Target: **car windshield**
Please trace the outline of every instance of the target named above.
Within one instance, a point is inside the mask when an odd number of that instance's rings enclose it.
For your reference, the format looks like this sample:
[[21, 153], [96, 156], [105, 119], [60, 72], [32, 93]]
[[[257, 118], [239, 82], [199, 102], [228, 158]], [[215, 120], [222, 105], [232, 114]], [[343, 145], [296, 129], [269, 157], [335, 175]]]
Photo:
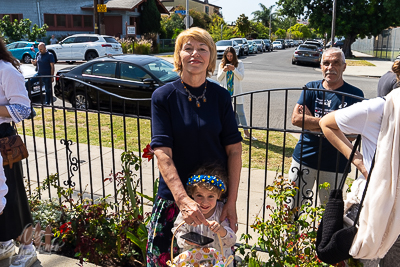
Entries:
[[142, 66], [144, 68], [149, 71], [161, 81], [165, 83], [166, 82], [174, 81], [175, 80], [179, 78], [179, 75], [175, 72], [173, 71], [174, 67], [174, 65], [167, 61], [160, 59]]
[[258, 44], [261, 44], [261, 40], [255, 40], [254, 42]]
[[280, 44], [280, 41], [274, 41], [273, 44]]
[[232, 46], [232, 41], [226, 41], [228, 40], [224, 41], [226, 40], [222, 41], [218, 41], [216, 44], [216, 46]]
[[118, 43], [118, 42], [115, 38], [111, 37], [104, 37], [105, 41], [108, 43]]
[[297, 50], [308, 51], [317, 51], [317, 47], [313, 46], [308, 46], [300, 45]]
[[235, 39], [235, 40], [238, 44], [242, 44], [244, 42], [240, 39]]

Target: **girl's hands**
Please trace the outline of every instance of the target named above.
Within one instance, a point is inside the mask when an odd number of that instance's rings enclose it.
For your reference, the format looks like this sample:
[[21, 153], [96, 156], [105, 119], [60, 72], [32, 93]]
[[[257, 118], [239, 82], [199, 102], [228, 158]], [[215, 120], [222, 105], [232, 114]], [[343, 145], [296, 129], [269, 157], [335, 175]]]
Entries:
[[208, 221], [209, 225], [209, 227], [213, 232], [218, 234], [222, 237], [225, 237], [227, 233], [226, 229], [219, 224], [218, 222], [214, 221]]

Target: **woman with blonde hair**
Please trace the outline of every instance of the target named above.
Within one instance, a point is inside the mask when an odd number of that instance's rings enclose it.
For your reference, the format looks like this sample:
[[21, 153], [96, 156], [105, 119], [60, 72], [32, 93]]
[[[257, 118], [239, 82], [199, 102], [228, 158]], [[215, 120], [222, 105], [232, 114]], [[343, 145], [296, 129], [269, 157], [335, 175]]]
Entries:
[[[225, 88], [229, 91], [230, 95], [237, 95], [242, 93], [242, 89], [241, 82], [244, 78], [244, 66], [242, 61], [238, 59], [235, 51], [233, 47], [228, 47], [224, 52], [223, 57], [219, 66], [218, 72], [217, 79], [221, 84]], [[240, 123], [244, 128], [244, 132], [245, 138], [250, 138], [253, 140], [258, 140], [254, 137], [251, 137], [247, 128], [246, 130], [247, 123], [244, 111], [243, 102], [243, 96], [238, 96], [234, 101], [236, 105], [236, 119], [238, 124]]]
[[[188, 196], [184, 186], [194, 171], [199, 167], [206, 164], [215, 163], [221, 164], [228, 174], [228, 189], [226, 201], [220, 217], [221, 221], [227, 218], [232, 229], [237, 232], [237, 220], [236, 203], [241, 167], [241, 136], [236, 124], [229, 93], [217, 84], [212, 82], [208, 82], [206, 78], [213, 74], [216, 63], [216, 47], [208, 31], [195, 27], [182, 32], [177, 38], [175, 47], [174, 60], [175, 70], [179, 73], [181, 78], [157, 89], [152, 96], [152, 137], [151, 146], [158, 160], [158, 165], [160, 172], [160, 179], [157, 197], [154, 202], [153, 209], [149, 225], [149, 233], [147, 247], [147, 266], [167, 266], [166, 262], [170, 259], [171, 230], [177, 215], [181, 212], [183, 219], [188, 225], [195, 226], [201, 225], [210, 226], [205, 218], [198, 203]], [[173, 253], [178, 253], [178, 247], [175, 241]]]

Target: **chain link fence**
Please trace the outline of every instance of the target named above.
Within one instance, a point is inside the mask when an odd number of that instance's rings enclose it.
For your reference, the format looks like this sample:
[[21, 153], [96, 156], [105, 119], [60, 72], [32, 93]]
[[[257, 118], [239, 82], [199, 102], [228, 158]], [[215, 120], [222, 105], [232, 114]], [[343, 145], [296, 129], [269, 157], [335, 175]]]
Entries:
[[400, 54], [400, 27], [396, 28], [383, 30], [380, 35], [371, 38], [357, 39], [352, 45], [352, 50], [358, 51], [364, 53], [380, 58], [385, 59], [392, 61]]

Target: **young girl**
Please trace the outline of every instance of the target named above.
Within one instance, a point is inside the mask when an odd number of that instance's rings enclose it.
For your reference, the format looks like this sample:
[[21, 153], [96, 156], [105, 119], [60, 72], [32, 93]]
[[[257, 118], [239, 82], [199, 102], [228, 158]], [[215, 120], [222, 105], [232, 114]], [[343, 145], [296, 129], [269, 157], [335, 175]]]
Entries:
[[[208, 222], [209, 226], [203, 224], [195, 226], [184, 224], [179, 228], [175, 236], [178, 244], [182, 251], [186, 251], [197, 246], [182, 239], [181, 236], [189, 232], [195, 232], [213, 239], [215, 241], [205, 246], [207, 247], [212, 247], [220, 251], [223, 249], [224, 256], [228, 258], [232, 253], [231, 247], [235, 245], [236, 239], [235, 233], [229, 226], [229, 221], [226, 219], [220, 223], [220, 216], [224, 205], [222, 202], [216, 201], [227, 191], [226, 173], [218, 168], [209, 169], [205, 168], [201, 168], [192, 176], [188, 180], [186, 187], [187, 192], [198, 204], [204, 216]], [[176, 227], [183, 221], [182, 210], [175, 221], [172, 231], [174, 234]], [[219, 234], [221, 238], [223, 248], [221, 248], [217, 234]], [[232, 263], [227, 266], [233, 266]]]

